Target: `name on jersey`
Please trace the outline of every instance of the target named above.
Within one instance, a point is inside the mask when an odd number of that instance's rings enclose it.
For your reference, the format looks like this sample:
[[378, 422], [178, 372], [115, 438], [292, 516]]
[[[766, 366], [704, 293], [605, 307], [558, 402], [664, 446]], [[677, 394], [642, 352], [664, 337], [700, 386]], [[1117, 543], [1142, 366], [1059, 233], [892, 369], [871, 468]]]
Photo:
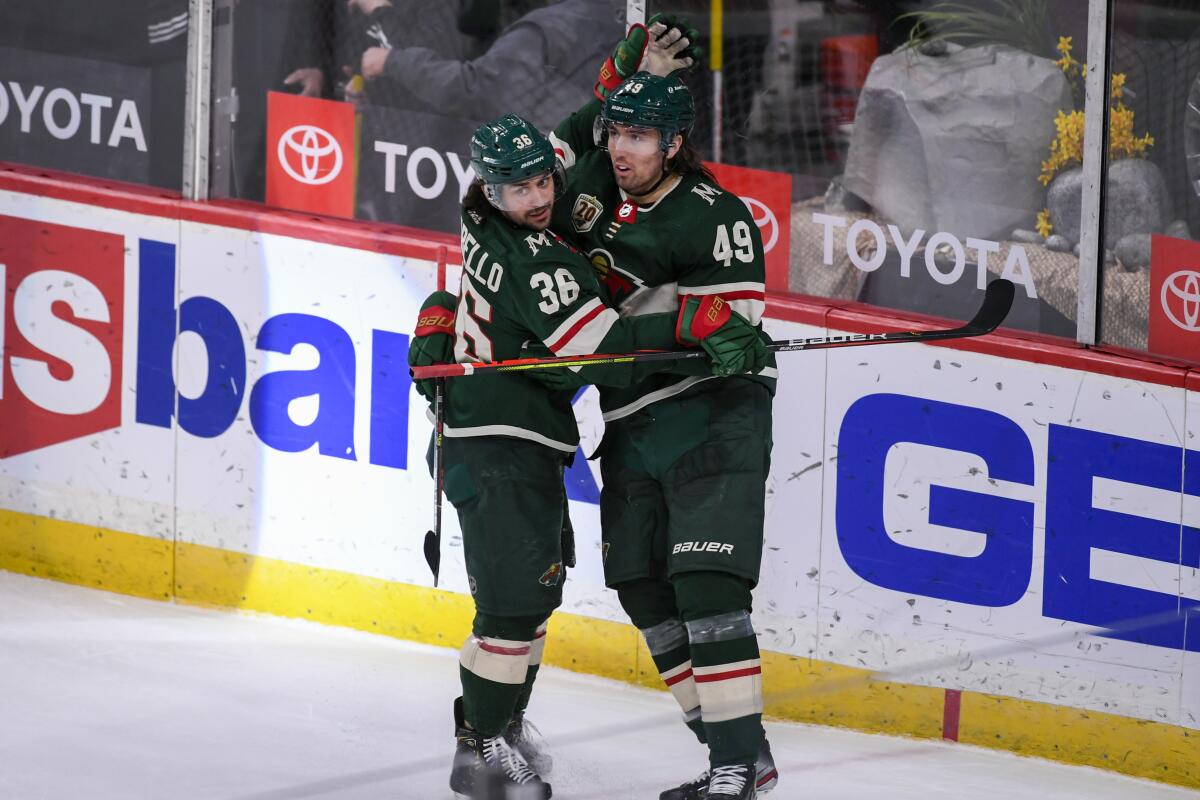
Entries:
[[503, 266], [493, 260], [489, 254], [482, 247], [474, 235], [467, 228], [465, 224], [461, 224], [460, 229], [461, 248], [463, 255], [463, 267], [464, 271], [494, 292], [499, 290], [503, 275]]

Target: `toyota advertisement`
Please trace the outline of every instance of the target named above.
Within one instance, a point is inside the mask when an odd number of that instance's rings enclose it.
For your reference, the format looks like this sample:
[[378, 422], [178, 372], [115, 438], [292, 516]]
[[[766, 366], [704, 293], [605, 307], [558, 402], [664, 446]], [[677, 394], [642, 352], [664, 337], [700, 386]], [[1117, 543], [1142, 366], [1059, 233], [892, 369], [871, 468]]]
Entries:
[[[460, 201], [474, 177], [467, 146], [475, 123], [440, 115], [370, 106], [356, 113], [354, 105], [271, 92], [268, 98], [267, 203], [283, 208], [395, 223], [428, 230], [457, 233]], [[792, 180], [789, 174], [705, 162], [725, 188], [741, 196], [760, 229], [766, 254], [768, 288], [786, 292], [791, 244], [790, 208]]]
[[1152, 352], [1181, 358], [1192, 361], [1200, 360], [1200, 243], [1156, 235], [1152, 237], [1152, 252], [1148, 348]]
[[113, 63], [0, 47], [0, 160], [52, 168], [130, 182], [147, 183], [150, 176], [150, 119], [151, 70]]

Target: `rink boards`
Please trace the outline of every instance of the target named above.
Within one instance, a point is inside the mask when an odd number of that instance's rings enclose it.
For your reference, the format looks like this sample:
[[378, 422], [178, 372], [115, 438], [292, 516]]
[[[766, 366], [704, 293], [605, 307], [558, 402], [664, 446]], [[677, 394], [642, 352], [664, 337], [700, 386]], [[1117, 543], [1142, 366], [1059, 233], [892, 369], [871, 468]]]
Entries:
[[[202, 205], [7, 171], [0, 173], [0, 272], [7, 288], [0, 316], [5, 366], [0, 398], [0, 568], [145, 596], [303, 617], [457, 647], [468, 627], [471, 611], [456, 520], [447, 513], [441, 589], [434, 590], [420, 547], [432, 519], [433, 486], [424, 463], [430, 423], [406, 373], [407, 345], [418, 304], [435, 287], [438, 240], [228, 206]], [[762, 581], [755, 595], [755, 621], [765, 655], [769, 712], [783, 717], [978, 743], [1200, 786], [1200, 613], [1182, 611], [1200, 599], [1200, 375], [1178, 368], [1006, 336], [952, 348], [910, 345], [781, 354]], [[567, 477], [579, 553], [546, 653], [551, 663], [655, 686], [658, 677], [600, 573], [597, 465], [579, 456]], [[768, 328], [777, 339], [897, 328], [897, 321], [834, 305], [780, 299], [770, 304]], [[590, 392], [577, 401], [586, 454], [602, 430]], [[1074, 636], [1073, 630], [1114, 624], [1112, 637]], [[449, 245], [449, 284], [455, 288], [457, 250]]]

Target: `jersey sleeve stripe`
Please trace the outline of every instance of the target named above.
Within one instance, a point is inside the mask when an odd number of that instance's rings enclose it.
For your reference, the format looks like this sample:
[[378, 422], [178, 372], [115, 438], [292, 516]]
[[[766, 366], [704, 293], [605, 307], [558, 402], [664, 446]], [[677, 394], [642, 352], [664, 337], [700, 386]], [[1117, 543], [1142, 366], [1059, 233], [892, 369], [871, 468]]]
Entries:
[[765, 311], [765, 302], [761, 297], [758, 299], [731, 299], [729, 295], [720, 295], [727, 300], [731, 309], [739, 314], [753, 325], [759, 324]]
[[752, 324], [757, 325], [765, 312], [765, 284], [750, 282], [743, 282], [696, 287], [679, 286], [677, 291], [681, 295], [695, 295], [700, 296], [718, 294], [729, 303], [730, 307]]
[[562, 164], [564, 169], [572, 167], [576, 161], [576, 156], [569, 144], [552, 133], [549, 133], [549, 140], [553, 147], [557, 158]]
[[620, 318], [617, 312], [603, 306], [595, 316], [583, 322], [582, 326], [569, 337], [561, 341], [555, 350], [558, 355], [564, 356], [588, 354], [596, 352], [607, 335]]
[[556, 352], [568, 341], [585, 325], [605, 310], [605, 306], [599, 298], [593, 297], [573, 313], [556, 329], [544, 340], [547, 347]]
[[765, 299], [765, 284], [761, 282], [738, 282], [736, 283], [714, 284], [699, 286], [689, 286], [679, 285], [677, 290], [680, 295], [703, 295], [720, 294], [726, 299], [735, 299], [742, 296], [752, 296], [756, 299]]

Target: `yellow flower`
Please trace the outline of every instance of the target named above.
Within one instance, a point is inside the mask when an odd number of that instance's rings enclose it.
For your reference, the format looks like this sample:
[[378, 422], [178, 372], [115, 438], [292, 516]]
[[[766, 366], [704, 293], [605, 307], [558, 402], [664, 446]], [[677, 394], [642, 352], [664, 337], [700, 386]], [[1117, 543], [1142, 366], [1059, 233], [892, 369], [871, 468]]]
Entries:
[[1058, 42], [1056, 49], [1065, 56], [1068, 56], [1072, 49], [1072, 43], [1073, 37], [1067, 36], [1060, 36]]
[[1115, 73], [1112, 75], [1111, 98], [1114, 100], [1122, 99], [1127, 76], [1123, 73]]
[[1037, 214], [1036, 230], [1043, 239], [1048, 238], [1051, 234], [1053, 230], [1053, 226], [1049, 219], [1049, 213], [1048, 209], [1044, 209]]

